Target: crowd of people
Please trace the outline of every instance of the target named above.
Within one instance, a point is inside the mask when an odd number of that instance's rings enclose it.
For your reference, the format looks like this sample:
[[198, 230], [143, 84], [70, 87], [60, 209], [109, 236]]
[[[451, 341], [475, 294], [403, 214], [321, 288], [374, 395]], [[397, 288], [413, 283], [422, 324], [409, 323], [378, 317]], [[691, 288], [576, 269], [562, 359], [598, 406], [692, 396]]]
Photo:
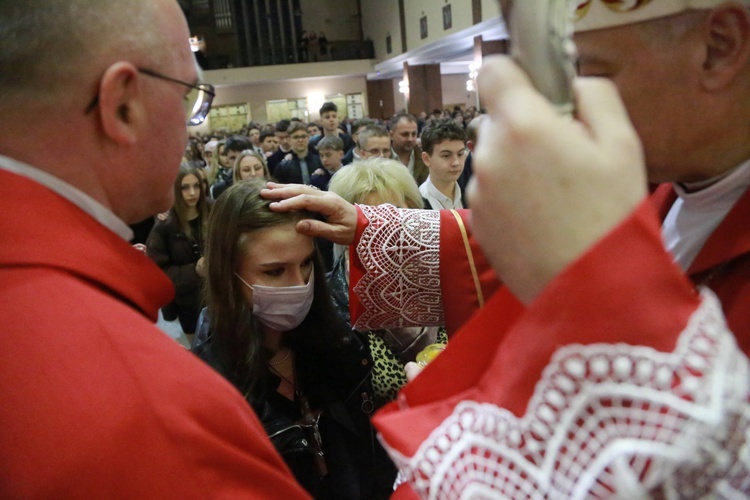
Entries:
[[[0, 3], [0, 92], [0, 191], [11, 208], [0, 221], [6, 240], [0, 248], [0, 312], [6, 336], [1, 355], [0, 497], [373, 498], [589, 498], [742, 498], [750, 494], [750, 362], [750, 242], [747, 229], [750, 177], [750, 10], [743, 0], [652, 0], [613, 7], [597, 0], [580, 1], [575, 39], [580, 55], [576, 118], [563, 117], [535, 90], [519, 66], [507, 57], [486, 59], [478, 83], [488, 112], [464, 126], [457, 117], [393, 116], [386, 124], [367, 120], [340, 131], [336, 107], [325, 102], [319, 124], [290, 120], [225, 136], [188, 138], [187, 128], [206, 119], [215, 90], [202, 80], [188, 43], [189, 32], [178, 3], [171, 0], [42, 1]], [[153, 326], [160, 308], [195, 336], [189, 353]], [[443, 353], [424, 368], [413, 364], [418, 352], [437, 344]]]
[[[193, 168], [193, 175], [202, 179], [203, 192], [186, 192], [182, 186], [184, 171], [179, 174], [175, 184], [175, 204], [168, 212], [133, 225], [136, 236], [133, 243], [148, 254], [167, 274], [178, 292], [172, 303], [161, 310], [167, 322], [178, 318], [183, 331], [191, 341], [196, 329], [198, 315], [203, 306], [202, 284], [205, 277], [202, 272], [207, 217], [214, 200], [239, 180], [258, 178], [276, 182], [310, 185], [326, 191], [333, 176], [347, 166], [371, 158], [392, 159], [406, 167], [412, 181], [409, 185], [402, 183], [399, 189], [409, 191], [416, 187], [423, 200], [420, 206], [435, 209], [461, 209], [468, 206], [465, 189], [471, 174], [470, 150], [476, 143], [477, 118], [465, 127], [453, 118], [434, 117], [424, 121], [406, 113], [398, 113], [388, 123], [367, 119], [354, 121], [351, 125], [352, 135], [346, 132], [347, 127], [340, 124], [336, 104], [327, 101], [320, 109], [320, 122], [305, 123], [298, 119], [282, 120], [272, 125], [261, 126], [254, 123], [235, 133], [190, 137], [182, 159], [183, 168]], [[333, 246], [327, 240], [319, 239], [317, 244], [321, 252], [325, 271], [330, 272], [334, 266]], [[391, 189], [390, 197], [405, 198]]]
[[[263, 149], [261, 137], [268, 137], [266, 129], [251, 123], [244, 132], [226, 136], [190, 137], [174, 186], [174, 205], [169, 211], [146, 220], [153, 226], [145, 242], [134, 242], [167, 274], [176, 289], [173, 301], [161, 309], [166, 321], [177, 319], [192, 345], [192, 351], [222, 375], [243, 394], [299, 484], [316, 498], [388, 498], [392, 492], [397, 472], [377, 438], [369, 418], [381, 407], [394, 400], [407, 381], [406, 367], [427, 346], [446, 346], [448, 332], [436, 324], [352, 330], [349, 312], [349, 254], [343, 247], [334, 249], [329, 241], [296, 233], [295, 224], [306, 216], [304, 212], [274, 213], [259, 193], [268, 181], [308, 185], [320, 191], [332, 190], [352, 203], [421, 209], [437, 203], [434, 196], [444, 197], [435, 185], [450, 189], [449, 202], [462, 209], [463, 190], [457, 185], [468, 153], [464, 127], [450, 118], [433, 118], [422, 125], [422, 137], [417, 137], [418, 119], [402, 112], [384, 126], [370, 119], [353, 123], [355, 140], [339, 127], [336, 105], [326, 102], [321, 109], [321, 123], [306, 124], [298, 120], [281, 120], [272, 129], [279, 146]], [[351, 164], [342, 163], [346, 153], [351, 153]], [[424, 153], [419, 147], [420, 138], [426, 144]], [[396, 149], [405, 154], [403, 164]]]

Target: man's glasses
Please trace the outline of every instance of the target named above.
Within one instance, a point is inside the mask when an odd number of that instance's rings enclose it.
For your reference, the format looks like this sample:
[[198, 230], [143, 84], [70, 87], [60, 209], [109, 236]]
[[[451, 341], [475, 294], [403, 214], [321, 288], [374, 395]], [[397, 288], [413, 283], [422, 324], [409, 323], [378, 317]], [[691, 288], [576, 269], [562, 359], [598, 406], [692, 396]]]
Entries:
[[306, 135], [294, 135], [296, 136], [291, 136], [291, 139], [296, 140], [303, 140], [308, 138], [310, 136]]
[[[210, 110], [212, 101], [215, 96], [215, 91], [212, 85], [203, 83], [193, 84], [169, 77], [148, 69], [142, 68], [138, 68], [139, 72], [145, 75], [160, 79], [185, 86], [191, 89], [185, 99], [186, 124], [189, 126], [199, 125], [205, 120]], [[91, 113], [98, 104], [99, 98], [98, 93], [86, 109], [86, 114]]]

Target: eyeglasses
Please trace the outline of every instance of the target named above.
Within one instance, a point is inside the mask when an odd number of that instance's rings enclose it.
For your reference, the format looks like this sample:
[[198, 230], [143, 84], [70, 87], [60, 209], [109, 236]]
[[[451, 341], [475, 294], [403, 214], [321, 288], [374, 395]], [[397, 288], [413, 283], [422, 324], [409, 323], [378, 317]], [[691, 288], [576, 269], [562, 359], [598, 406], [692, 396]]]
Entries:
[[307, 139], [310, 137], [307, 135], [294, 135], [296, 136], [291, 136], [291, 139], [296, 140], [302, 140]]
[[[191, 89], [184, 101], [185, 105], [186, 123], [189, 126], [199, 125], [204, 121], [210, 110], [212, 101], [215, 96], [215, 91], [213, 86], [205, 83], [193, 84], [169, 77], [148, 69], [142, 68], [138, 68], [139, 73], [156, 78], [185, 86]], [[86, 109], [86, 114], [91, 113], [99, 103], [99, 95], [97, 94]]]

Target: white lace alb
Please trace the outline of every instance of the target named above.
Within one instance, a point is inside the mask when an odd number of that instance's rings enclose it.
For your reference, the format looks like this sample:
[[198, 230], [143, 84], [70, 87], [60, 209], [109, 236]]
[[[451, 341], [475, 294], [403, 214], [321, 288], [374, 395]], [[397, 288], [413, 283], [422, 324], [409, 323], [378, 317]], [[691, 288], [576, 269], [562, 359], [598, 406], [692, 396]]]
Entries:
[[702, 303], [681, 335], [674, 352], [660, 352], [651, 348], [621, 344], [569, 345], [558, 350], [542, 374], [524, 417], [518, 418], [506, 410], [491, 404], [465, 401], [456, 406], [452, 414], [432, 432], [413, 457], [405, 457], [389, 447], [389, 452], [400, 470], [399, 481], [407, 481], [422, 498], [531, 498], [535, 499], [626, 498], [746, 498], [750, 490], [750, 407], [748, 403], [750, 376], [748, 362], [725, 325], [718, 300], [708, 291], [703, 292]]
[[440, 221], [439, 212], [398, 209], [389, 204], [376, 207], [360, 205], [360, 209], [370, 222], [364, 231], [356, 250], [366, 272], [362, 279], [355, 285], [354, 290], [365, 310], [353, 327], [359, 331], [386, 328], [396, 328], [408, 326], [438, 326], [444, 324], [444, 313], [441, 298], [439, 270], [439, 237]]

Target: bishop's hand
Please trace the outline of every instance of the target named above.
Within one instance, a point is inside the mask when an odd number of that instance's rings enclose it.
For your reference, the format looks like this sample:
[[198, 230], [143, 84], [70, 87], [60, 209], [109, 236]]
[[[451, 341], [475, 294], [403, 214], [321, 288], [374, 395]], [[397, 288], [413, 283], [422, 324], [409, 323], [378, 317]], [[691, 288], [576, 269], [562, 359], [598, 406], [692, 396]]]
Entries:
[[575, 82], [578, 116], [573, 120], [560, 115], [540, 93], [536, 91], [525, 74], [509, 57], [485, 58], [479, 81], [479, 91], [491, 117], [480, 125], [473, 178], [469, 188], [474, 234], [496, 272], [515, 295], [524, 302], [530, 303], [551, 280], [626, 217], [646, 194], [645, 168], [641, 146], [614, 85], [604, 79], [579, 79]]

